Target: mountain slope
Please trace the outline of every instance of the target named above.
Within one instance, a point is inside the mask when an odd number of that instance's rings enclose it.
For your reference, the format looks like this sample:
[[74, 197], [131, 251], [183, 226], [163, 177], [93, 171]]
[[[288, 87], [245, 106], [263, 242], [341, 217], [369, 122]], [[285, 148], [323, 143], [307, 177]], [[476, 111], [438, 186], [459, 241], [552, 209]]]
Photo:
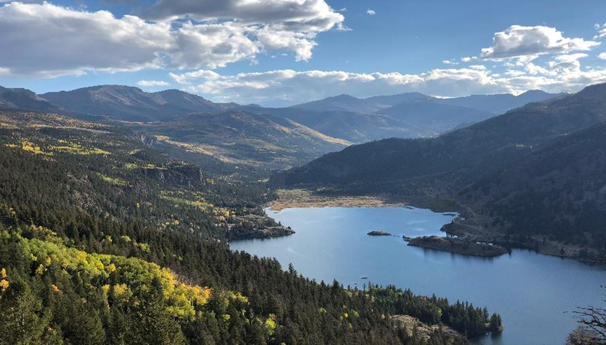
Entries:
[[439, 100], [441, 103], [446, 104], [466, 107], [480, 110], [492, 113], [493, 114], [501, 114], [512, 109], [524, 106], [529, 103], [545, 101], [546, 100], [560, 96], [561, 95], [547, 93], [539, 90], [531, 90], [517, 96], [510, 94], [484, 95], [475, 95], [464, 97], [444, 99]]
[[433, 139], [411, 140], [386, 140], [350, 147], [340, 152], [327, 155], [304, 166], [273, 177], [274, 182], [288, 185], [305, 184], [336, 184], [359, 190], [397, 190], [415, 193], [468, 183], [473, 180], [504, 168], [537, 147], [559, 136], [590, 127], [606, 119], [606, 85], [591, 86], [576, 94], [526, 106], [480, 123]]
[[365, 101], [375, 105], [376, 108], [381, 109], [387, 108], [394, 105], [406, 102], [415, 101], [421, 101], [425, 100], [428, 101], [434, 99], [433, 97], [429, 96], [416, 92], [412, 92], [410, 93], [404, 93], [400, 94], [379, 96], [369, 97], [364, 99]]
[[[384, 130], [390, 126], [384, 126], [387, 119], [377, 119], [380, 124], [366, 124], [359, 126], [346, 125], [352, 128], [348, 131], [342, 131], [342, 137], [333, 132], [325, 134], [334, 135], [356, 142], [361, 142], [361, 140], [352, 140], [355, 136], [371, 139], [382, 139], [392, 137], [408, 138], [433, 136], [481, 121], [515, 108], [520, 107], [532, 102], [543, 101], [558, 96], [540, 91], [529, 91], [518, 96], [509, 94], [493, 95], [478, 95], [466, 97], [443, 99], [427, 96], [416, 92], [384, 96], [379, 96], [362, 99], [347, 95], [341, 95], [298, 105], [288, 108], [298, 115], [284, 115], [321, 131], [333, 127], [319, 125], [315, 127], [309, 123], [320, 121], [307, 119], [322, 117], [311, 112], [322, 113], [327, 120], [336, 113], [347, 113], [375, 114], [384, 115], [405, 123], [395, 126], [392, 131], [370, 130], [375, 134], [365, 135], [359, 135], [354, 131], [364, 131], [375, 126]], [[301, 109], [311, 111], [305, 116], [301, 113]], [[349, 120], [353, 121], [353, 115]]]
[[321, 100], [313, 101], [293, 106], [292, 108], [302, 109], [320, 112], [329, 111], [343, 111], [365, 113], [371, 113], [379, 109], [376, 104], [345, 94], [329, 97]]
[[38, 96], [32, 91], [25, 89], [5, 88], [0, 86], [0, 109], [18, 109], [38, 111], [49, 112], [59, 112], [61, 109], [42, 98]]
[[302, 109], [292, 108], [248, 108], [246, 109], [261, 114], [271, 114], [289, 119], [332, 137], [343, 139], [353, 143], [362, 143], [374, 140], [393, 137], [406, 138], [415, 138], [431, 136], [437, 134], [432, 132], [395, 119], [390, 117], [377, 114], [366, 114], [353, 112], [339, 111], [327, 111], [319, 112]]
[[436, 134], [433, 132], [406, 122], [386, 116], [370, 114], [365, 114], [346, 112], [335, 112], [326, 112], [318, 113], [316, 117], [308, 113], [296, 113], [292, 112], [283, 116], [302, 124], [303, 124], [320, 132], [336, 138], [342, 138], [351, 142], [361, 143], [390, 137], [407, 138], [420, 138]]
[[154, 93], [148, 93], [134, 87], [114, 85], [103, 85], [68, 91], [47, 93], [40, 96], [56, 105], [73, 112], [83, 114], [101, 116], [107, 116], [115, 119], [133, 121], [157, 121], [192, 112], [209, 111], [222, 111], [230, 106], [215, 104], [200, 97], [176, 90], [170, 90]]
[[479, 122], [494, 116], [492, 113], [467, 107], [445, 104], [432, 100], [413, 100], [400, 103], [388, 108], [378, 111], [379, 114], [383, 114], [412, 125], [436, 133], [443, 133], [463, 124]]
[[[133, 128], [139, 131], [142, 140], [175, 158], [192, 160], [216, 174], [246, 176], [254, 180], [266, 176], [270, 170], [287, 168], [310, 160], [323, 154], [350, 145], [349, 141], [327, 135], [283, 117], [274, 116], [263, 111], [259, 114], [242, 111], [238, 112], [225, 110], [250, 108], [256, 111], [264, 108], [231, 104], [216, 104], [200, 97], [176, 90], [171, 90], [149, 93], [133, 87], [109, 85], [105, 85], [64, 92], [49, 93], [39, 96], [28, 90], [0, 88], [0, 107], [14, 109], [31, 109], [56, 112], [83, 119]], [[198, 114], [197, 118], [187, 115]]]
[[552, 144], [529, 155], [509, 168], [473, 184], [461, 192], [458, 197], [464, 202], [484, 214], [490, 214], [493, 221], [493, 227], [509, 233], [530, 235], [537, 234], [548, 234], [561, 241], [573, 240], [576, 244], [587, 244], [602, 246], [606, 241], [606, 172], [606, 123], [601, 123], [588, 129], [563, 137]]
[[133, 129], [153, 135], [162, 142], [200, 154], [209, 156], [230, 164], [245, 167], [250, 167], [267, 173], [273, 169], [281, 169], [308, 161], [325, 153], [343, 148], [351, 144], [344, 140], [330, 137], [286, 118], [266, 114], [262, 115], [248, 112], [231, 110], [227, 112], [213, 114], [209, 113], [202, 113], [179, 116], [167, 121], [151, 123], [128, 123]]

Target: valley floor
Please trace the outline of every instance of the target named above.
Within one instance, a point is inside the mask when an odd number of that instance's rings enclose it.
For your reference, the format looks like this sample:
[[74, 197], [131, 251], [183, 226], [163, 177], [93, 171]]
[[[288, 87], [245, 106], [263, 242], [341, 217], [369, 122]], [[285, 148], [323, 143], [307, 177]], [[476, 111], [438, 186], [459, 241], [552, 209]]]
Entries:
[[275, 211], [280, 211], [284, 209], [291, 208], [324, 207], [376, 207], [399, 206], [404, 206], [408, 203], [379, 196], [328, 196], [315, 194], [308, 190], [300, 189], [293, 189], [291, 190], [277, 190], [278, 199], [271, 202], [268, 206]]

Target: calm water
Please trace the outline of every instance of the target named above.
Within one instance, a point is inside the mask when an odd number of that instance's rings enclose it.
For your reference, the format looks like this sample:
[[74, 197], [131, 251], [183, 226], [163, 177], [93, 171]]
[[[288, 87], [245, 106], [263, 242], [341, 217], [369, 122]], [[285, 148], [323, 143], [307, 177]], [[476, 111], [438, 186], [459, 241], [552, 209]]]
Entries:
[[[451, 221], [454, 215], [434, 213], [426, 209], [388, 208], [323, 208], [289, 209], [277, 213], [267, 210], [268, 214], [285, 225], [291, 226], [297, 233], [289, 237], [266, 240], [239, 241], [231, 244], [233, 250], [243, 250], [255, 255], [277, 258], [285, 268], [292, 262], [298, 272], [308, 277], [329, 282], [336, 278], [341, 284], [362, 287], [361, 276], [368, 276], [372, 284], [392, 284], [404, 288], [411, 288], [414, 293], [428, 295], [434, 293], [439, 296], [470, 301], [478, 306], [487, 306], [491, 312], [495, 311], [501, 313], [506, 329], [498, 338], [487, 337], [477, 340], [476, 344], [513, 345], [563, 344], [569, 332], [577, 326], [572, 312], [578, 306], [601, 304], [600, 285], [606, 284], [606, 271], [568, 260], [545, 256], [526, 251], [514, 250], [512, 254], [493, 259], [466, 257], [407, 246], [401, 235], [411, 236], [439, 234], [441, 226]], [[365, 234], [371, 230], [384, 230], [400, 237], [370, 237]]]

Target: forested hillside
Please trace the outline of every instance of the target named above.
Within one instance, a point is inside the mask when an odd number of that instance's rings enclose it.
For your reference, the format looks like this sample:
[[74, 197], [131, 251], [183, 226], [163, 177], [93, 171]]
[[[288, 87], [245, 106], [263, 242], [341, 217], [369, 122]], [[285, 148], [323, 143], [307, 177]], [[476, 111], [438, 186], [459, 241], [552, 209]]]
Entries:
[[142, 144], [138, 135], [121, 128], [30, 112], [1, 112], [0, 117], [0, 314], [0, 344], [418, 344], [465, 344], [467, 339], [436, 331], [429, 334], [421, 334], [398, 323], [396, 314], [410, 315], [428, 324], [447, 325], [470, 337], [500, 328], [500, 318], [483, 309], [461, 303], [451, 304], [444, 299], [418, 297], [407, 291], [374, 287], [365, 291], [346, 289], [337, 284], [319, 284], [299, 276], [293, 268], [285, 272], [277, 261], [231, 252], [225, 240], [286, 235], [291, 231], [270, 220], [260, 211], [260, 205], [272, 195], [263, 185], [241, 185], [208, 176], [197, 167], [186, 163], [172, 161]]
[[482, 121], [494, 116], [494, 114], [489, 112], [468, 107], [446, 104], [439, 100], [422, 100], [420, 101], [411, 101], [400, 103], [386, 109], [379, 110], [378, 114], [385, 115], [404, 122], [416, 127], [426, 129], [438, 134], [444, 133], [464, 124], [470, 124]]
[[494, 219], [493, 227], [500, 228], [508, 233], [529, 235], [546, 234], [559, 241], [599, 247], [606, 252], [606, 154], [606, 124], [602, 123], [586, 130], [561, 138], [550, 146], [532, 153], [517, 164], [495, 175], [473, 184], [460, 192], [459, 198]]
[[427, 196], [458, 201], [462, 208], [468, 208], [466, 219], [447, 228], [461, 236], [471, 236], [471, 240], [497, 242], [509, 246], [522, 246], [555, 255], [603, 261], [606, 254], [606, 245], [604, 193], [605, 132], [601, 123], [606, 120], [606, 83], [588, 87], [577, 94], [560, 97], [540, 103], [534, 103], [480, 123], [433, 139], [406, 140], [390, 139], [349, 147], [340, 152], [326, 155], [304, 166], [273, 176], [272, 183], [277, 186], [301, 186], [321, 189], [325, 193], [385, 194], [403, 196]]
[[606, 119], [606, 84], [590, 86], [577, 94], [558, 98], [540, 103], [534, 103], [469, 127], [431, 139], [408, 140], [404, 139], [388, 139], [350, 147], [336, 153], [330, 153], [308, 164], [277, 175], [273, 179], [275, 183], [289, 186], [302, 185], [332, 185], [343, 190], [358, 191], [388, 191], [392, 193], [434, 193], [441, 188], [456, 188], [503, 169], [539, 147], [560, 136], [590, 127]]

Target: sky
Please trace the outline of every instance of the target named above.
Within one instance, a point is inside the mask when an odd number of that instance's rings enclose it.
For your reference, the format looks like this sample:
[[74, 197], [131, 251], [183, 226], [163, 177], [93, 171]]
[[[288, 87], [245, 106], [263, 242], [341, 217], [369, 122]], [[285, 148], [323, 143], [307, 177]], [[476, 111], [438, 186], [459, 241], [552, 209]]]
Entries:
[[518, 93], [536, 89], [552, 92], [575, 92], [590, 84], [606, 82], [606, 0], [520, 0], [498, 1], [460, 0], [99, 0], [62, 0], [13, 2], [0, 0], [0, 86], [21, 87], [40, 93], [104, 84], [130, 85], [152, 92], [168, 89], [178, 89], [197, 94], [216, 102], [254, 103], [269, 106], [284, 106], [346, 93], [360, 98], [415, 91], [438, 97], [453, 97], [473, 94]]

